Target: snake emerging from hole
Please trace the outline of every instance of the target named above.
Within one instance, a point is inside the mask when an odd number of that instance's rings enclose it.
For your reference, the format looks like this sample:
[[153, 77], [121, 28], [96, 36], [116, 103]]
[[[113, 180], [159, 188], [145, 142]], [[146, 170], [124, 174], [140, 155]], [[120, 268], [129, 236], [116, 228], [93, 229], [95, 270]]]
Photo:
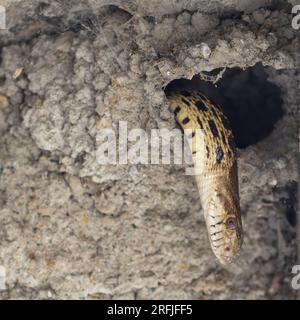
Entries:
[[201, 93], [193, 90], [174, 90], [166, 92], [171, 109], [174, 113], [177, 121], [183, 130], [189, 129], [192, 133], [191, 138], [191, 150], [194, 166], [196, 180], [212, 250], [218, 259], [223, 264], [227, 264], [232, 262], [238, 253], [243, 241], [243, 233], [240, 212], [237, 167], [237, 157], [234, 140], [228, 120], [220, 108], [220, 107], [214, 104]]

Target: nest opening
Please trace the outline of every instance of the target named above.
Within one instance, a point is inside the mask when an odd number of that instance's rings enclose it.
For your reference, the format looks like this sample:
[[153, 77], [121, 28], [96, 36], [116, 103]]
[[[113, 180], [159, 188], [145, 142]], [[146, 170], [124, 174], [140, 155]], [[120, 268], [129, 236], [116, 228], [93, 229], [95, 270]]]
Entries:
[[203, 78], [212, 79], [220, 73], [221, 69], [216, 69], [211, 72], [194, 76], [192, 80], [182, 79], [177, 79], [170, 82], [165, 88], [165, 92], [175, 89], [195, 89], [200, 91], [213, 101], [221, 106], [231, 125], [236, 144], [238, 148], [244, 148], [257, 143], [268, 136], [272, 131], [276, 122], [280, 120], [284, 113], [282, 106], [283, 102], [280, 88], [276, 85], [268, 80], [268, 76], [265, 68], [260, 64], [255, 65], [244, 70], [236, 67], [228, 69], [224, 72], [221, 79], [214, 85], [213, 82], [203, 80]]

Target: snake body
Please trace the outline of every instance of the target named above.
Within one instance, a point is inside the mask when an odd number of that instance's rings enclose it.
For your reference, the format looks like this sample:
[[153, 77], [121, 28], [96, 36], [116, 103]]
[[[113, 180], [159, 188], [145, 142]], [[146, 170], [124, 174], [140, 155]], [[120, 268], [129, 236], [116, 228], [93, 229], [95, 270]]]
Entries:
[[202, 94], [198, 91], [184, 90], [176, 90], [166, 93], [171, 109], [175, 114], [176, 119], [182, 129], [184, 130], [188, 129], [192, 131], [191, 146], [195, 175], [211, 247], [218, 260], [223, 264], [231, 263], [241, 247], [243, 239], [243, 233], [240, 212], [237, 167], [237, 158], [233, 135], [228, 121], [220, 108], [214, 104]]

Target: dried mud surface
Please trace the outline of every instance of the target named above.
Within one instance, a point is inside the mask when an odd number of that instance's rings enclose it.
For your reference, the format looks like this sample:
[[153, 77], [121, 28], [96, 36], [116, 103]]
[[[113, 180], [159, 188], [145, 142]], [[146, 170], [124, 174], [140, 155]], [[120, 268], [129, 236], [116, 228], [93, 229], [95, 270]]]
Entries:
[[[297, 225], [295, 221], [297, 208], [298, 158], [299, 62], [299, 31], [292, 29], [289, 2], [270, 7], [270, 1], [214, 1], [168, 1], [131, 1], [26, 1], [2, 0], [1, 5], [6, 6], [8, 29], [0, 32], [0, 298], [5, 299], [52, 299], [121, 299], [257, 299], [296, 298], [298, 293], [291, 289], [291, 266], [297, 262]], [[177, 127], [174, 118], [168, 108], [163, 89], [171, 80], [182, 78], [191, 79], [194, 75], [219, 68], [247, 68], [259, 63], [264, 65], [270, 81], [280, 87], [284, 114], [267, 138], [239, 151], [240, 192], [245, 234], [244, 246], [237, 263], [225, 268], [216, 261], [209, 246], [194, 178], [185, 175], [184, 165], [121, 165], [101, 166], [96, 162], [97, 133], [100, 128], [116, 128], [119, 121], [128, 121], [129, 128], [144, 128], [148, 133], [152, 129]], [[202, 50], [204, 42], [211, 50], [210, 56]]]

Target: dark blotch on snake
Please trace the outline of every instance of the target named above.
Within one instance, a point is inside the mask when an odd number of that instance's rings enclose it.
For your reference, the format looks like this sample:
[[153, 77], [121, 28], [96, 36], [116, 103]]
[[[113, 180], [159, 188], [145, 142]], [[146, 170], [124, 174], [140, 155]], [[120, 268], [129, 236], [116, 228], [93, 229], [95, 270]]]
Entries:
[[182, 99], [183, 103], [184, 103], [188, 106], [190, 106], [190, 102], [187, 100], [183, 98]]
[[181, 125], [175, 117], [175, 121], [182, 133], [184, 133], [184, 132]]
[[199, 117], [197, 117], [197, 121], [201, 129], [203, 129], [203, 125], [202, 122]]
[[202, 100], [198, 100], [195, 104], [198, 110], [205, 111], [207, 111], [208, 110], [206, 106]]
[[224, 154], [224, 153], [221, 147], [219, 145], [216, 149], [216, 159], [217, 163], [220, 163], [222, 161]]
[[180, 111], [182, 109], [178, 106], [177, 106], [174, 111], [175, 115], [176, 117], [177, 115]]
[[206, 146], [207, 158], [211, 157], [210, 156], [210, 151], [208, 146]]
[[217, 138], [218, 136], [218, 131], [216, 126], [213, 120], [209, 120], [208, 123], [211, 131], [214, 137]]
[[184, 125], [188, 123], [189, 123], [190, 120], [189, 117], [184, 118], [182, 121], [183, 126]]
[[221, 131], [221, 137], [224, 144], [225, 146], [226, 144], [226, 140], [225, 135], [223, 131]]
[[190, 139], [194, 137], [195, 136], [195, 132], [191, 132], [193, 133], [187, 135], [187, 138]]

